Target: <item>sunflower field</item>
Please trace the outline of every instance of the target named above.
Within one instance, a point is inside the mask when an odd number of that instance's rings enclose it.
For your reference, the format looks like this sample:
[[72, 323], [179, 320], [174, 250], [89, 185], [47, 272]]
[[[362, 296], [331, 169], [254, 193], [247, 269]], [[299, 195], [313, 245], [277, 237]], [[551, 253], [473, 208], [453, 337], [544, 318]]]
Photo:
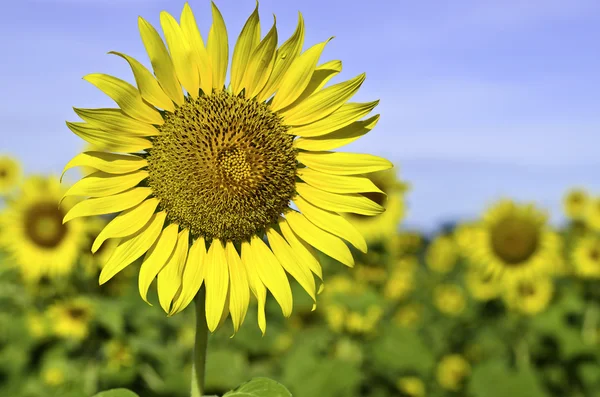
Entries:
[[[226, 323], [209, 337], [205, 386], [207, 395], [223, 395], [251, 378], [272, 378], [290, 390], [274, 395], [350, 397], [425, 396], [558, 396], [596, 396], [600, 390], [600, 296], [596, 288], [600, 272], [600, 244], [593, 202], [583, 190], [573, 190], [564, 197], [565, 211], [571, 221], [557, 230], [547, 224], [544, 212], [533, 204], [501, 200], [477, 220], [443, 227], [437, 234], [428, 236], [402, 229], [401, 223], [411, 186], [396, 179], [394, 170], [371, 174], [372, 181], [388, 195], [371, 196], [389, 209], [379, 217], [353, 219], [370, 244], [367, 254], [354, 249], [355, 265], [351, 270], [321, 253], [323, 285], [314, 308], [312, 298], [297, 284], [293, 283], [294, 308], [290, 318], [284, 318], [273, 298], [266, 301], [267, 328], [264, 337], [257, 327], [242, 326], [232, 339], [232, 324]], [[105, 285], [97, 286], [102, 264], [117, 244], [108, 244], [92, 255], [90, 245], [111, 218], [91, 217], [64, 230], [55, 205], [61, 194], [56, 176], [19, 176], [17, 161], [7, 156], [1, 158], [4, 198], [1, 220], [2, 262], [0, 277], [0, 395], [19, 397], [86, 397], [110, 388], [127, 388], [144, 397], [189, 396], [194, 342], [194, 312], [192, 307], [169, 319], [156, 306], [157, 294], [147, 297], [152, 306], [139, 299], [136, 265], [130, 266]], [[251, 304], [245, 322], [256, 324], [258, 313], [256, 304]], [[48, 266], [50, 255], [60, 255], [59, 267]]]
[[88, 73], [82, 79], [107, 96], [113, 107], [73, 108], [78, 121], [65, 121], [71, 137], [83, 140], [80, 153], [62, 162], [63, 174], [25, 172], [20, 160], [9, 153], [0, 153], [0, 397], [503, 397], [600, 397], [600, 199], [578, 187], [563, 194], [565, 223], [557, 227], [541, 204], [504, 197], [482, 209], [479, 217], [441, 226], [429, 235], [402, 226], [418, 181], [404, 181], [400, 165], [378, 155], [338, 150], [370, 133], [379, 122], [378, 99], [351, 101], [366, 80], [366, 72], [338, 81], [343, 62], [320, 57], [334, 36], [312, 44], [301, 12], [291, 36], [281, 41], [276, 18], [261, 26], [258, 3], [233, 41], [220, 9], [211, 1], [211, 25], [204, 37], [189, 3], [185, 3], [178, 18], [163, 10], [159, 15], [162, 34], [142, 16], [136, 22], [147, 60], [146, 65], [123, 52], [109, 51], [133, 73], [129, 81], [103, 73]]

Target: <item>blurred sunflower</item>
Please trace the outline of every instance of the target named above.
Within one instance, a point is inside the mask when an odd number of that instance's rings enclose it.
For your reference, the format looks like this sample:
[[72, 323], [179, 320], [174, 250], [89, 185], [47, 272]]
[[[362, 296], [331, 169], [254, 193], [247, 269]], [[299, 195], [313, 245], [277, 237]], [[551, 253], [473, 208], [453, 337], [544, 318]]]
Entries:
[[397, 177], [395, 168], [370, 174], [369, 178], [379, 190], [361, 194], [385, 208], [385, 212], [374, 217], [349, 213], [346, 217], [363, 235], [368, 243], [379, 241], [387, 240], [396, 234], [398, 226], [405, 213], [405, 208], [404, 195], [408, 188], [407, 184], [399, 181]]
[[455, 284], [443, 284], [435, 287], [433, 291], [433, 303], [438, 310], [444, 314], [451, 316], [456, 316], [462, 313], [466, 306], [466, 298], [463, 289], [459, 286]]
[[81, 256], [81, 261], [83, 269], [90, 276], [97, 276], [103, 265], [109, 258], [118, 245], [120, 241], [119, 239], [110, 239], [106, 242], [94, 252], [90, 252], [89, 248], [102, 230], [107, 225], [108, 221], [100, 216], [87, 218], [87, 239], [84, 245], [85, 249]]
[[93, 308], [90, 301], [83, 297], [80, 297], [69, 300], [55, 303], [48, 308], [47, 316], [52, 326], [54, 334], [60, 337], [80, 341], [84, 339], [88, 336], [90, 328], [90, 324], [94, 316]]
[[585, 222], [587, 226], [591, 229], [595, 231], [600, 231], [600, 196], [595, 198], [591, 199], [587, 207], [585, 214]]
[[576, 188], [578, 189], [572, 189], [567, 192], [563, 199], [563, 208], [566, 216], [574, 220], [581, 220], [584, 218], [587, 207], [589, 203], [589, 195], [585, 190]]
[[384, 298], [390, 301], [398, 301], [407, 297], [415, 288], [415, 270], [407, 271], [403, 269], [394, 269], [391, 273], [386, 282], [383, 292]]
[[409, 303], [400, 307], [396, 312], [393, 318], [393, 322], [400, 327], [405, 328], [413, 328], [417, 327], [421, 323], [423, 315], [424, 309], [422, 305], [417, 303]]
[[480, 301], [488, 301], [501, 295], [501, 286], [497, 279], [488, 273], [483, 272], [478, 269], [469, 269], [465, 274], [465, 283], [468, 291], [473, 298]]
[[404, 395], [412, 397], [423, 397], [426, 395], [426, 391], [425, 384], [421, 378], [414, 376], [406, 376], [399, 378], [396, 384], [397, 389]]
[[18, 185], [21, 175], [21, 167], [18, 161], [11, 157], [5, 155], [0, 157], [0, 196], [4, 195], [11, 192]]
[[436, 377], [438, 382], [442, 388], [452, 391], [459, 391], [464, 385], [465, 379], [470, 375], [471, 367], [468, 361], [460, 354], [451, 354], [443, 357], [438, 364], [436, 372]]
[[133, 366], [135, 361], [135, 357], [132, 348], [126, 342], [114, 339], [111, 340], [103, 346], [103, 352], [109, 369], [118, 371], [124, 368], [129, 368]]
[[430, 269], [438, 273], [444, 274], [452, 271], [458, 259], [458, 250], [456, 244], [451, 236], [444, 235], [440, 235], [433, 240], [428, 247], [425, 254], [425, 262]]
[[[212, 3], [213, 23], [205, 46], [190, 7], [186, 2], [179, 23], [169, 14], [162, 11], [160, 19], [166, 41], [166, 47], [156, 29], [141, 17], [138, 26], [156, 76], [136, 60], [124, 54], [113, 52], [130, 63], [138, 87], [106, 74], [91, 74], [83, 77], [117, 102], [118, 109], [75, 109], [84, 122], [67, 122], [68, 127], [78, 136], [99, 147], [110, 147], [113, 153], [94, 151], [79, 154], [64, 167], [89, 166], [99, 171], [82, 179], [66, 194], [92, 197], [75, 206], [64, 218], [66, 222], [78, 217], [109, 213], [121, 213], [104, 228], [92, 246], [94, 252], [109, 238], [122, 239], [100, 274], [101, 284], [145, 254], [139, 277], [139, 292], [145, 301], [149, 286], [156, 277], [160, 305], [170, 316], [186, 308], [203, 284], [206, 289], [206, 320], [212, 332], [229, 312], [236, 332], [246, 316], [250, 289], [257, 298], [259, 307], [258, 325], [264, 333], [266, 326], [264, 307], [268, 289], [288, 317], [292, 309], [292, 294], [286, 271], [315, 299], [314, 274], [321, 277], [321, 266], [311, 250], [312, 246], [350, 267], [355, 263], [344, 239], [365, 253], [368, 247], [361, 233], [338, 213], [380, 214], [384, 208], [358, 193], [380, 191], [364, 174], [392, 168], [391, 162], [373, 155], [331, 152], [369, 132], [378, 121], [378, 115], [362, 120], [379, 102], [359, 103], [347, 102], [364, 82], [365, 75], [324, 88], [327, 82], [341, 71], [340, 60], [316, 65], [328, 39], [301, 53], [304, 40], [304, 23], [300, 13], [297, 29], [278, 49], [275, 23], [261, 41], [258, 6], [245, 23], [233, 51], [230, 86], [224, 90], [229, 50], [226, 26], [217, 7]], [[300, 211], [289, 208], [291, 200]]]
[[572, 253], [572, 262], [574, 266], [576, 275], [582, 278], [596, 279], [600, 278], [600, 237], [596, 236], [585, 236], [578, 240], [576, 243]]
[[[518, 204], [510, 200], [502, 200], [493, 206], [486, 212], [480, 225], [470, 227], [464, 230], [462, 238], [467, 257], [473, 265], [506, 283], [510, 283], [525, 278], [537, 277], [542, 274], [554, 273], [559, 271], [562, 264], [561, 257], [561, 241], [557, 233], [551, 230], [547, 224], [547, 215], [530, 204]], [[464, 240], [471, 240], [467, 245]]]
[[509, 286], [504, 293], [504, 298], [509, 308], [523, 314], [534, 315], [541, 312], [547, 308], [552, 298], [554, 291], [554, 283], [550, 277], [539, 277], [534, 280], [521, 280], [516, 283]]
[[80, 219], [68, 224], [63, 224], [62, 220], [68, 210], [73, 207], [74, 203], [72, 199], [65, 199], [59, 209], [59, 201], [65, 191], [61, 186], [58, 178], [52, 177], [32, 176], [25, 180], [17, 196], [8, 201], [8, 205], [0, 216], [0, 242], [13, 258], [25, 280], [31, 282], [38, 282], [44, 275], [51, 278], [68, 274], [76, 264], [82, 246], [85, 242], [85, 233], [86, 223]]

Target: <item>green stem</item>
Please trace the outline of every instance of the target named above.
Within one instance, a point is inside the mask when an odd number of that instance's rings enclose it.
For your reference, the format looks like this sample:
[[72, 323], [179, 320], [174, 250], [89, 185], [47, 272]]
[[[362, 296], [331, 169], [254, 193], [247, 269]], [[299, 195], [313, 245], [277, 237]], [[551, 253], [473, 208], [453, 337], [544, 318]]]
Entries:
[[204, 289], [201, 289], [195, 297], [196, 317], [195, 347], [193, 354], [192, 380], [191, 391], [191, 397], [202, 397], [204, 393], [205, 367], [208, 339], [208, 329], [205, 316], [205, 294]]

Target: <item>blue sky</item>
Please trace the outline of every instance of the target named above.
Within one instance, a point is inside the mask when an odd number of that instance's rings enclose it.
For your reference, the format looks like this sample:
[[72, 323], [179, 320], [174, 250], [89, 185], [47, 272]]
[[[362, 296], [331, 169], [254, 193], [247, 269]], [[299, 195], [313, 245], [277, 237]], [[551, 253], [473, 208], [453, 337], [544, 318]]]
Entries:
[[[600, 35], [600, 3], [596, 0], [473, 0], [452, 2], [389, 0], [356, 1], [328, 0], [305, 0], [301, 2], [265, 0], [259, 4], [264, 35], [276, 13], [281, 43], [292, 33], [300, 10], [307, 26], [305, 47], [336, 35], [323, 54], [322, 60], [341, 59], [345, 67], [339, 79], [348, 79], [364, 71], [368, 76], [355, 100], [364, 101], [380, 98], [381, 121], [373, 132], [347, 149], [384, 155], [399, 165], [400, 175], [411, 182], [409, 225], [431, 229], [439, 221], [460, 217], [473, 217], [499, 196], [537, 201], [553, 212], [557, 221], [562, 192], [571, 185], [582, 185], [600, 195], [600, 73], [600, 53], [597, 40]], [[64, 120], [76, 120], [72, 107], [113, 107], [109, 98], [80, 78], [89, 73], [102, 72], [133, 81], [125, 61], [106, 52], [116, 50], [134, 56], [148, 66], [137, 28], [138, 14], [158, 27], [159, 11], [166, 10], [178, 17], [184, 2], [168, 0], [13, 0], [4, 4], [0, 36], [3, 58], [0, 64], [0, 100], [3, 115], [0, 130], [0, 153], [11, 153], [23, 160], [27, 172], [57, 172], [84, 144], [65, 127]], [[229, 29], [230, 42], [236, 37], [255, 4], [254, 0], [217, 0]], [[204, 37], [210, 25], [210, 2], [194, 0], [190, 1]]]

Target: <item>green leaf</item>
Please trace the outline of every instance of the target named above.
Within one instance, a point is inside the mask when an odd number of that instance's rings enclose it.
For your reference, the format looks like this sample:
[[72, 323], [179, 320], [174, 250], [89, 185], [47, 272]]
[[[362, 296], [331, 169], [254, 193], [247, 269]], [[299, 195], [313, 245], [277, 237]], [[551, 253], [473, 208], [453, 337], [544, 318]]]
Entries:
[[512, 370], [503, 363], [499, 361], [491, 361], [474, 368], [469, 385], [470, 392], [475, 396], [498, 397], [547, 397], [548, 395], [544, 390], [531, 368], [525, 368], [518, 370]]
[[250, 381], [242, 385], [233, 391], [227, 393], [222, 397], [292, 397], [292, 395], [284, 386], [273, 380], [266, 378], [255, 378]]
[[99, 393], [92, 397], [140, 397], [137, 394], [127, 389], [121, 388], [117, 388], [119, 389], [113, 389], [105, 391]]

